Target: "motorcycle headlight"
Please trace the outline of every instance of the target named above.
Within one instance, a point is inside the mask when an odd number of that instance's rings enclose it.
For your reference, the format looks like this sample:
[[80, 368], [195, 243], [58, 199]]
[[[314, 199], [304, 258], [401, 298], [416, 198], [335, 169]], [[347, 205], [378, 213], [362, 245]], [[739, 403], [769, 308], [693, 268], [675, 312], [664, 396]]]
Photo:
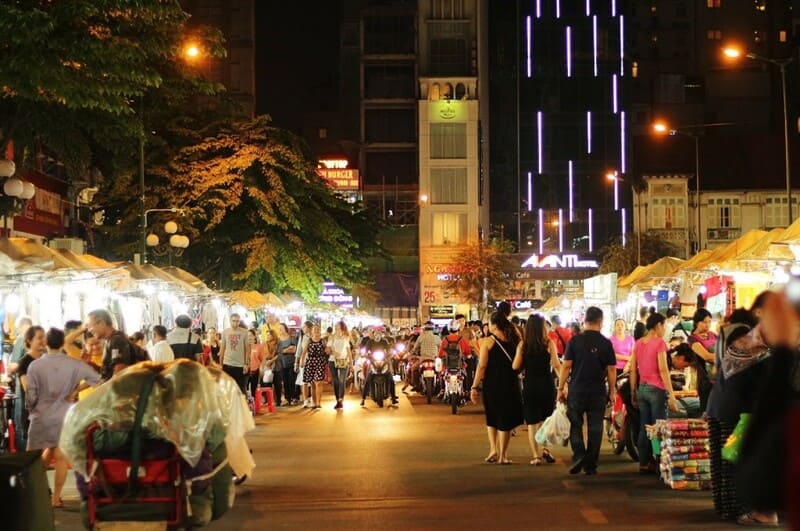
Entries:
[[385, 354], [384, 351], [375, 351], [373, 354], [373, 358], [377, 361], [381, 361], [385, 358]]
[[397, 351], [400, 352], [404, 352], [405, 350], [405, 344], [401, 343], [398, 343], [396, 346]]

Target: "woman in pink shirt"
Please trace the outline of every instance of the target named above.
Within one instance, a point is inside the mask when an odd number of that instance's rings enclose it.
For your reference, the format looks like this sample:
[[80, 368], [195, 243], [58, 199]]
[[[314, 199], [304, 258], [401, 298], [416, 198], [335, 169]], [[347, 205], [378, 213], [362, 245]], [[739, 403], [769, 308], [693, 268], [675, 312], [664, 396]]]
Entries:
[[656, 469], [652, 454], [652, 448], [647, 436], [645, 426], [654, 424], [656, 420], [667, 418], [667, 403], [672, 411], [677, 411], [678, 407], [673, 393], [666, 356], [667, 346], [663, 340], [665, 317], [661, 314], [655, 313], [648, 317], [646, 323], [647, 334], [637, 341], [631, 359], [630, 379], [633, 403], [638, 405], [640, 416], [640, 428], [638, 442], [639, 463], [640, 473], [654, 473]]
[[633, 337], [627, 333], [627, 325], [624, 319], [620, 318], [615, 320], [614, 327], [614, 332], [610, 338], [610, 340], [613, 346], [616, 358], [616, 367], [618, 376], [623, 372], [629, 361], [634, 347], [635, 341]]
[[249, 386], [251, 397], [255, 397], [257, 389], [259, 385], [259, 370], [262, 363], [266, 356], [264, 345], [258, 342], [258, 335], [255, 329], [249, 329], [249, 341], [251, 345]]

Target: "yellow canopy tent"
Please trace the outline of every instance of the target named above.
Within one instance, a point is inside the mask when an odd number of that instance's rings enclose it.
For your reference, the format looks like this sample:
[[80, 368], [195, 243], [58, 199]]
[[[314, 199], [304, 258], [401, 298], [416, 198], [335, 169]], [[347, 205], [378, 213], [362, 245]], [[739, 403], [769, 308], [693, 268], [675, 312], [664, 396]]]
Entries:
[[267, 305], [267, 298], [259, 292], [253, 290], [249, 291], [237, 290], [224, 296], [234, 303], [242, 306], [248, 309], [251, 309], [263, 307]]
[[744, 266], [746, 262], [752, 262], [770, 260], [789, 260], [793, 259], [792, 254], [787, 245], [775, 245], [775, 242], [779, 240], [787, 230], [779, 227], [770, 231], [760, 240], [750, 247], [728, 261], [725, 265], [727, 267], [733, 267], [736, 265]]
[[639, 287], [651, 287], [658, 284], [661, 280], [677, 277], [680, 266], [686, 261], [679, 258], [666, 256], [647, 266], [646, 270], [640, 273], [638, 277], [632, 284], [632, 286]]
[[618, 287], [626, 287], [632, 284], [636, 279], [640, 277], [642, 273], [646, 270], [649, 265], [643, 266], [639, 265], [629, 274], [623, 277], [618, 280]]
[[278, 308], [285, 307], [285, 303], [278, 296], [271, 292], [269, 292], [264, 295], [267, 301], [267, 306], [275, 307]]
[[211, 291], [205, 283], [199, 278], [185, 270], [174, 266], [169, 266], [161, 269], [166, 273], [176, 278], [182, 282], [189, 284], [199, 292], [209, 292]]
[[712, 266], [718, 266], [722, 264], [748, 249], [757, 243], [767, 235], [767, 232], [759, 229], [754, 229], [749, 231], [736, 240], [726, 245], [714, 249], [711, 255], [703, 262], [697, 265], [699, 269], [707, 269]]

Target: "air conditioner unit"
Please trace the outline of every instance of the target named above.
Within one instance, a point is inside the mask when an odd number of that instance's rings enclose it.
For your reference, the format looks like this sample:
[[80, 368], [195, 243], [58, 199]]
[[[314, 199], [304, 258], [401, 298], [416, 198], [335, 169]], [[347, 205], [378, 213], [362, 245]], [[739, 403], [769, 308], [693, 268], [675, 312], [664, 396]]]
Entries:
[[76, 254], [85, 254], [85, 244], [83, 240], [75, 238], [56, 238], [49, 241], [49, 247], [56, 249], [68, 250]]

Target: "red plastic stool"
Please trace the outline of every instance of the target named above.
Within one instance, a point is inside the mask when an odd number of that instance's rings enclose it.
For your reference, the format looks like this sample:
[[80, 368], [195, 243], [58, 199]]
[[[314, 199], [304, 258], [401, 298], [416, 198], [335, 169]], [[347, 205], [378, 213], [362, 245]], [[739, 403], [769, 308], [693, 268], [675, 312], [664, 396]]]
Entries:
[[266, 395], [267, 401], [267, 408], [268, 412], [273, 413], [275, 412], [274, 397], [273, 389], [270, 387], [258, 387], [255, 394], [254, 401], [254, 414], [260, 414], [263, 400], [263, 396]]

